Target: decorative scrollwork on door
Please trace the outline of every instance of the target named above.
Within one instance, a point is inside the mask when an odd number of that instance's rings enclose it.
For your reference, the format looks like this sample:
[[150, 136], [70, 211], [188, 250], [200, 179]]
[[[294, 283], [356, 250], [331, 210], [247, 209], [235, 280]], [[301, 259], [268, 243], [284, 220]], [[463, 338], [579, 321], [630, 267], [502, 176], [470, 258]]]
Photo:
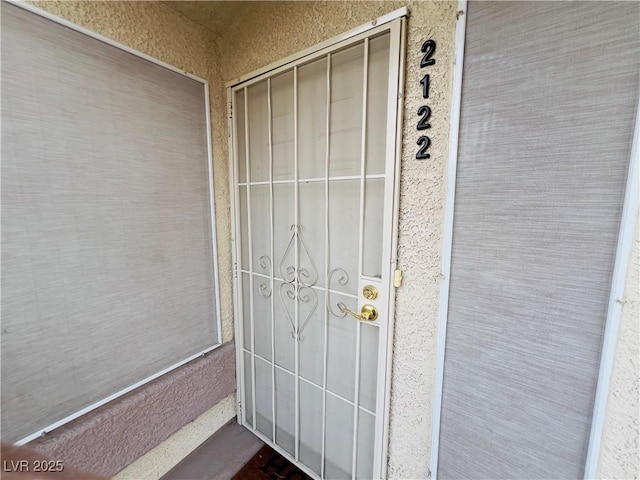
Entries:
[[[315, 264], [302, 233], [303, 227], [299, 225], [291, 225], [291, 236], [279, 265], [279, 270], [283, 283], [280, 285], [278, 295], [286, 317], [291, 327], [291, 334], [294, 339], [304, 341], [302, 332], [311, 320], [317, 308], [318, 302], [318, 296], [314, 288], [319, 275]], [[327, 277], [328, 287], [335, 283], [340, 287], [346, 286], [350, 281], [348, 273], [345, 269], [338, 267], [329, 271]], [[338, 318], [344, 318], [346, 314], [332, 307], [330, 288], [327, 288], [326, 299], [326, 307], [331, 316]], [[304, 317], [296, 327], [295, 316], [295, 302], [310, 306]], [[260, 284], [260, 293], [267, 299], [271, 294], [271, 288], [266, 284]], [[260, 265], [267, 270], [271, 267], [271, 261], [269, 257], [263, 255], [260, 259]], [[297, 269], [295, 254], [296, 242], [298, 247]], [[299, 266], [301, 262], [308, 263], [309, 268]]]
[[[265, 298], [270, 298], [272, 293], [271, 285], [265, 282], [261, 282], [259, 286], [259, 294]], [[272, 263], [270, 257], [266, 255], [264, 255], [259, 258], [259, 265], [265, 270], [270, 273], [271, 271]]]
[[[302, 235], [302, 225], [291, 225], [292, 234], [279, 266], [280, 273], [284, 281], [290, 283], [297, 282], [307, 287], [312, 287], [316, 283], [318, 276], [318, 272], [310, 252]], [[311, 270], [299, 267], [301, 257], [298, 258], [298, 268], [294, 265], [286, 265], [287, 259], [291, 254], [297, 241], [300, 248], [298, 253], [305, 255], [310, 265]], [[293, 262], [295, 265], [295, 258]]]
[[[349, 282], [349, 276], [347, 272], [342, 268], [338, 267], [331, 270], [328, 274], [327, 280], [330, 288], [333, 278], [339, 274], [339, 276], [335, 279], [339, 286], [346, 286]], [[339, 310], [337, 314], [331, 305], [331, 292], [327, 288], [326, 307], [329, 313], [333, 316], [337, 318], [343, 318], [347, 315]]]
[[[280, 273], [284, 282], [279, 289], [279, 297], [288, 320], [291, 326], [291, 334], [294, 339], [303, 341], [302, 332], [313, 316], [318, 304], [318, 297], [313, 288], [318, 278], [318, 271], [302, 234], [302, 225], [291, 225], [292, 234], [279, 266]], [[290, 303], [297, 301], [310, 306], [308, 313], [302, 321], [296, 326], [294, 318], [289, 309]], [[300, 267], [300, 254], [304, 254], [311, 268]], [[296, 258], [290, 259], [297, 243], [298, 245], [298, 267], [296, 267]], [[291, 264], [287, 265], [289, 260], [293, 260]]]

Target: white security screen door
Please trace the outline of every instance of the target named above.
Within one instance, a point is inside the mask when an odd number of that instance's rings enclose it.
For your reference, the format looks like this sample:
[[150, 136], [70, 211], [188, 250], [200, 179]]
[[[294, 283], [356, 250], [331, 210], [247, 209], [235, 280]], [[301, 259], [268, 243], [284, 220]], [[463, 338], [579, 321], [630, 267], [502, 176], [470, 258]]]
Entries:
[[241, 423], [316, 478], [378, 478], [384, 475], [388, 356], [393, 296], [392, 275], [395, 262], [398, 101], [403, 18], [401, 10], [378, 26], [327, 46], [231, 88], [235, 243], [236, 311], [238, 366], [238, 397]]

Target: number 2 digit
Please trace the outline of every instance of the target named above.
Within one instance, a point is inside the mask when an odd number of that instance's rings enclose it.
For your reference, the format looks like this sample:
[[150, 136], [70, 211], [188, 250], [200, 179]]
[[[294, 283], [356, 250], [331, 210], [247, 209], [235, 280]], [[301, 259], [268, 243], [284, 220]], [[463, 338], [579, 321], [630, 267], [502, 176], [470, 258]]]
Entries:
[[424, 55], [420, 63], [421, 68], [435, 64], [436, 60], [431, 58], [435, 52], [436, 46], [435, 41], [430, 39], [424, 42], [421, 50], [424, 54]]
[[424, 130], [432, 127], [428, 121], [431, 114], [431, 108], [425, 105], [426, 106], [421, 106], [418, 110], [417, 114], [421, 117], [418, 122], [416, 126], [417, 130]]
[[431, 155], [425, 152], [429, 147], [431, 143], [429, 137], [423, 135], [417, 140], [417, 144], [421, 147], [417, 153], [415, 158], [419, 160], [424, 159], [429, 159]]

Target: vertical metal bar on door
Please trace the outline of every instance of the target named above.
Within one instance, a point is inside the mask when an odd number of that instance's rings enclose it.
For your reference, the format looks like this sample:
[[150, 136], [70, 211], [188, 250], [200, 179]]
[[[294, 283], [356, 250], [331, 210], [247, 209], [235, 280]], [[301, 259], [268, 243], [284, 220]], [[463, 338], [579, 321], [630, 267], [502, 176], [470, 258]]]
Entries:
[[274, 267], [275, 263], [274, 252], [274, 198], [273, 175], [273, 144], [272, 121], [272, 103], [271, 78], [267, 78], [268, 124], [269, 176], [270, 202], [270, 271], [271, 293], [270, 297], [271, 315], [271, 350], [272, 412], [272, 441], [276, 443], [276, 407], [275, 384], [275, 305], [274, 300], [275, 296]]
[[251, 181], [250, 170], [250, 143], [249, 138], [250, 134], [249, 130], [248, 99], [248, 90], [246, 86], [244, 89], [245, 131], [245, 159], [247, 180], [246, 184], [247, 216], [248, 250], [250, 302], [249, 308], [250, 312], [251, 338], [251, 371], [252, 393], [252, 426], [254, 430], [256, 429], [255, 372], [255, 339], [254, 316], [254, 306], [253, 299], [254, 291], [253, 287], [254, 283], [253, 272], [253, 244], [251, 224], [252, 223], [250, 185]]
[[298, 67], [294, 66], [293, 70], [294, 120], [294, 216], [295, 225], [294, 227], [295, 267], [295, 356], [295, 443], [294, 447], [295, 453], [295, 460], [299, 461], [299, 427], [300, 413], [299, 390], [299, 377], [300, 371], [299, 366], [300, 354], [299, 349], [300, 345], [299, 304], [300, 289], [299, 272], [300, 267], [299, 260], [299, 236], [301, 227], [299, 216], [299, 169], [298, 144]]
[[[330, 131], [331, 77], [331, 54], [327, 54], [326, 85], [327, 89], [326, 96], [326, 109], [325, 168], [325, 264], [324, 270], [325, 280], [325, 305], [329, 302], [329, 278], [328, 274], [329, 270], [329, 165]], [[328, 347], [328, 320], [329, 322], [328, 310], [325, 306], [324, 311], [323, 381], [323, 403], [322, 430], [321, 479], [324, 479], [325, 463], [326, 417], [326, 406]]]
[[[367, 94], [369, 38], [364, 38], [363, 61], [363, 87], [362, 96], [363, 100], [362, 109], [361, 150], [360, 181], [360, 193], [359, 204], [360, 208], [359, 229], [358, 279], [358, 283], [363, 273], [364, 220], [365, 194], [366, 156], [366, 146], [367, 134], [366, 130], [367, 120]], [[355, 370], [354, 401], [353, 437], [352, 466], [352, 479], [356, 480], [358, 434], [360, 362], [361, 336], [361, 322], [357, 320], [356, 327]]]

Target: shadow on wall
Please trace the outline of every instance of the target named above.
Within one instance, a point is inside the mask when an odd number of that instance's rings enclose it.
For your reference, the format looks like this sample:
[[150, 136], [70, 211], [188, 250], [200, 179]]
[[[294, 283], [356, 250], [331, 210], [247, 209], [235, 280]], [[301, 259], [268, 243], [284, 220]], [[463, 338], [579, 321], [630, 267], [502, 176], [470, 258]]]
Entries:
[[104, 477], [83, 471], [66, 464], [61, 460], [54, 460], [45, 456], [31, 448], [1, 443], [0, 457], [2, 462], [2, 478], [6, 480], [53, 480], [57, 479], [76, 480], [106, 480], [107, 477]]

